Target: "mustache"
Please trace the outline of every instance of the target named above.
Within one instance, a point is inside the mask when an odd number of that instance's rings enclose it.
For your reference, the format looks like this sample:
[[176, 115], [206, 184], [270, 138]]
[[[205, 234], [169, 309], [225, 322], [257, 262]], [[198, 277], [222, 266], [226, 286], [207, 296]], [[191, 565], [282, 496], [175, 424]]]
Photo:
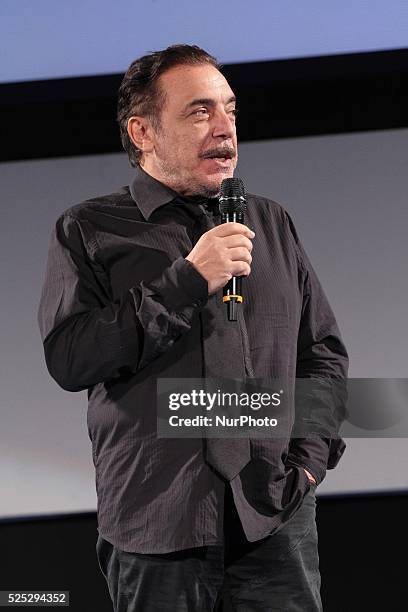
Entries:
[[206, 158], [223, 157], [230, 159], [236, 156], [236, 152], [234, 147], [229, 146], [227, 147], [219, 147], [211, 149], [203, 153], [200, 157]]

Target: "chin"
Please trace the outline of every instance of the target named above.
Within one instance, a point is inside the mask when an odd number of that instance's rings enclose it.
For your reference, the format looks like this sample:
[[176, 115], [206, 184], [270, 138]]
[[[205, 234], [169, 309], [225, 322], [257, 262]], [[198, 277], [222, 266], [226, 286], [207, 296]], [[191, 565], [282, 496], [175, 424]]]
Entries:
[[224, 170], [224, 171], [215, 173], [210, 175], [201, 176], [197, 181], [194, 187], [192, 185], [190, 190], [190, 194], [195, 195], [202, 195], [206, 197], [215, 197], [219, 195], [222, 181], [226, 178], [231, 178], [233, 175], [233, 170]]
[[207, 193], [208, 196], [213, 197], [218, 195], [219, 194], [222, 182], [225, 178], [230, 178], [229, 173], [226, 173], [222, 174], [218, 174], [217, 177], [214, 177], [213, 180], [207, 182], [205, 186]]
[[207, 177], [209, 186], [220, 188], [222, 181], [226, 178], [232, 178], [234, 173], [233, 169], [229, 169], [227, 170], [221, 170], [215, 174], [214, 174], [209, 177]]

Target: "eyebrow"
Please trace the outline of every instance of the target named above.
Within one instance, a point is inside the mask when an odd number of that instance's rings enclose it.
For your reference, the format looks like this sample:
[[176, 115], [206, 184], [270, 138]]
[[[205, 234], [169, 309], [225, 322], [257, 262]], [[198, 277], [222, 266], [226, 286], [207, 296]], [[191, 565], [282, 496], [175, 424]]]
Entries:
[[[194, 106], [201, 105], [215, 106], [215, 103], [213, 99], [207, 98], [197, 98], [199, 99], [195, 99], [190, 102], [184, 107], [183, 112], [184, 113]], [[236, 96], [234, 95], [227, 100], [226, 104], [229, 104], [233, 102], [236, 102]]]

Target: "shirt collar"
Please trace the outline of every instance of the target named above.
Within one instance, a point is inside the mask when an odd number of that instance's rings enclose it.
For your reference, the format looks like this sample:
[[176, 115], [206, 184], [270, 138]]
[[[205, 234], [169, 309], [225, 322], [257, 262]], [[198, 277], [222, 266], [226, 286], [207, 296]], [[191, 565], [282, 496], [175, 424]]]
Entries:
[[137, 205], [142, 213], [145, 220], [148, 220], [151, 214], [158, 208], [174, 200], [179, 194], [150, 175], [138, 164], [135, 168], [135, 175], [132, 182], [129, 186], [131, 195]]
[[135, 175], [129, 187], [132, 198], [135, 202], [142, 213], [145, 220], [148, 220], [155, 210], [162, 206], [171, 202], [176, 199], [181, 202], [203, 204], [207, 207], [214, 207], [215, 211], [218, 207], [218, 198], [206, 198], [203, 196], [192, 196], [188, 197], [180, 195], [175, 191], [162, 183], [149, 174], [138, 164], [135, 168]]

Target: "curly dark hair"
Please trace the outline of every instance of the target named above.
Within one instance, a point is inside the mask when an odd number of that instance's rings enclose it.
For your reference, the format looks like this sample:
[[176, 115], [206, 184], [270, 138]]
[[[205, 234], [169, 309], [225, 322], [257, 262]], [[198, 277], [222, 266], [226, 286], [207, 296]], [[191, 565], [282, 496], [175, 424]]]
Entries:
[[139, 162], [143, 153], [133, 143], [128, 135], [127, 128], [128, 119], [134, 115], [148, 117], [155, 129], [159, 129], [161, 110], [166, 101], [166, 95], [158, 85], [159, 77], [167, 70], [178, 65], [192, 65], [209, 63], [219, 70], [223, 67], [214, 57], [201, 48], [195, 45], [177, 44], [160, 51], [154, 52], [135, 60], [129, 67], [122, 80], [118, 94], [117, 116], [122, 144], [129, 157], [130, 164], [135, 167]]

